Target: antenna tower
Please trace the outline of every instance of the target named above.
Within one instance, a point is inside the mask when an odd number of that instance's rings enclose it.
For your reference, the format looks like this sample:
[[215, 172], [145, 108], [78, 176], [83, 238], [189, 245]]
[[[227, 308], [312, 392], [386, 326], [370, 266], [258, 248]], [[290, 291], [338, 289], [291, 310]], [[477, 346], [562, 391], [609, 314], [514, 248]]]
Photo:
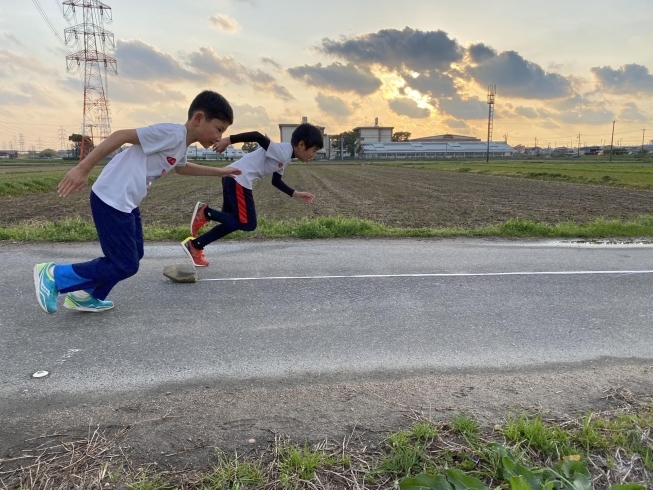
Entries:
[[[104, 24], [112, 23], [112, 14], [111, 7], [98, 0], [63, 0], [64, 15], [68, 21], [76, 17], [77, 8], [81, 11], [81, 23], [77, 24], [65, 29], [65, 41], [67, 45], [82, 41], [82, 50], [73, 53], [66, 56], [68, 72], [83, 69], [84, 77], [84, 95], [81, 150], [80, 155], [80, 161], [92, 150], [95, 135], [102, 140], [111, 134], [107, 90], [107, 71], [117, 74], [117, 65], [116, 60], [106, 54], [107, 47], [113, 49], [115, 45], [113, 33], [104, 28]], [[101, 72], [104, 67], [104, 78]]]
[[493, 122], [494, 108], [496, 92], [496, 85], [492, 86], [488, 86], [488, 90], [487, 101], [489, 107], [488, 126], [487, 152], [487, 162], [489, 162], [490, 152], [490, 143], [492, 139], [493, 127]]

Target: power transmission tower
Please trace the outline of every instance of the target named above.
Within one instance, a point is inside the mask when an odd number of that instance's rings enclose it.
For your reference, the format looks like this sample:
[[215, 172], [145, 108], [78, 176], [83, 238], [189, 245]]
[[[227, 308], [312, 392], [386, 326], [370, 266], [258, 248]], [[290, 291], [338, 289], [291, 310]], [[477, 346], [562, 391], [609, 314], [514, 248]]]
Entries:
[[65, 128], [62, 126], [61, 125], [59, 130], [58, 135], [60, 139], [60, 148], [61, 150], [65, 150]]
[[22, 133], [20, 133], [19, 136], [19, 140], [18, 147], [19, 151], [24, 152], [25, 150], [25, 141], [24, 137]]
[[[68, 19], [75, 18], [76, 9], [81, 9], [81, 23], [65, 29], [65, 41], [68, 45], [81, 39], [83, 49], [66, 57], [68, 72], [84, 68], [84, 95], [81, 150], [80, 155], [80, 160], [84, 158], [91, 150], [89, 143], [93, 143], [93, 128], [98, 128], [98, 135], [101, 140], [109, 136], [111, 132], [107, 93], [107, 71], [117, 74], [117, 61], [106, 54], [106, 49], [115, 47], [114, 34], [104, 28], [104, 23], [112, 23], [112, 12], [110, 7], [99, 0], [66, 0], [62, 2], [65, 7], [64, 16]], [[102, 68], [104, 68], [104, 81], [102, 74]]]
[[580, 141], [581, 135], [579, 132], [578, 139], [577, 156], [580, 157], [580, 144], [581, 146]]
[[493, 126], [493, 120], [494, 108], [496, 92], [496, 85], [492, 86], [488, 86], [488, 90], [487, 101], [489, 107], [488, 126], [487, 154], [486, 162], [489, 162], [490, 152], [490, 143], [492, 138]]

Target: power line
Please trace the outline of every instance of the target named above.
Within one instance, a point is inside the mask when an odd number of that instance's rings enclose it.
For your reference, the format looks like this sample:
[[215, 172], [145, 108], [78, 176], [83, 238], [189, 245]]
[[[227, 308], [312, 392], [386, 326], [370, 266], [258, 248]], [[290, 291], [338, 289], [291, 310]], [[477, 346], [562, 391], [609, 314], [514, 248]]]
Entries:
[[34, 4], [44, 20], [55, 36], [65, 50], [70, 54], [70, 52], [66, 44], [57, 31], [49, 19], [45, 11], [40, 4], [39, 0], [32, 0], [33, 4]]

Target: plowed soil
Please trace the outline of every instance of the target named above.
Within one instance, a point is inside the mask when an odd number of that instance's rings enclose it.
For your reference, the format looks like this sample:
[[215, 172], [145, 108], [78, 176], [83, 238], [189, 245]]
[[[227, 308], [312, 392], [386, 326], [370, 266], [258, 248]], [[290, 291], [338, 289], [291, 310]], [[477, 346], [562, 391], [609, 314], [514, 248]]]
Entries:
[[[627, 219], [650, 213], [653, 207], [653, 191], [566, 183], [418, 169], [357, 165], [292, 164], [287, 170], [284, 179], [293, 188], [314, 193], [317, 199], [312, 206], [291, 199], [270, 185], [269, 178], [256, 184], [254, 193], [259, 217], [282, 220], [328, 216], [358, 217], [398, 227], [434, 227], [457, 226], [468, 227], [500, 223], [512, 218], [527, 219], [551, 224], [571, 220], [581, 223], [600, 217]], [[156, 182], [141, 205], [144, 224], [181, 225], [188, 223], [195, 201], [202, 200], [219, 209], [222, 200], [220, 179], [171, 175]], [[76, 216], [91, 220], [87, 190], [62, 199], [53, 192], [0, 199], [0, 224], [5, 225], [27, 220], [43, 220], [54, 221]]]

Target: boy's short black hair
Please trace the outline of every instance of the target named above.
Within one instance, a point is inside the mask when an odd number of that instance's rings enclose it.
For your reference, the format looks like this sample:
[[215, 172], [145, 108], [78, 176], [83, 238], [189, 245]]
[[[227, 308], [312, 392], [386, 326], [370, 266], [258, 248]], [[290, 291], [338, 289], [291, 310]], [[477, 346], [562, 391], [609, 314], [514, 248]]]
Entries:
[[301, 123], [294, 131], [291, 138], [291, 143], [293, 147], [298, 146], [301, 141], [304, 141], [306, 148], [309, 149], [314, 147], [318, 147], [318, 150], [323, 148], [323, 135], [321, 130], [312, 124], [306, 123]]
[[233, 110], [230, 104], [222, 95], [210, 90], [205, 90], [196, 96], [189, 107], [188, 116], [189, 121], [197, 111], [203, 112], [207, 120], [219, 119], [233, 125]]

